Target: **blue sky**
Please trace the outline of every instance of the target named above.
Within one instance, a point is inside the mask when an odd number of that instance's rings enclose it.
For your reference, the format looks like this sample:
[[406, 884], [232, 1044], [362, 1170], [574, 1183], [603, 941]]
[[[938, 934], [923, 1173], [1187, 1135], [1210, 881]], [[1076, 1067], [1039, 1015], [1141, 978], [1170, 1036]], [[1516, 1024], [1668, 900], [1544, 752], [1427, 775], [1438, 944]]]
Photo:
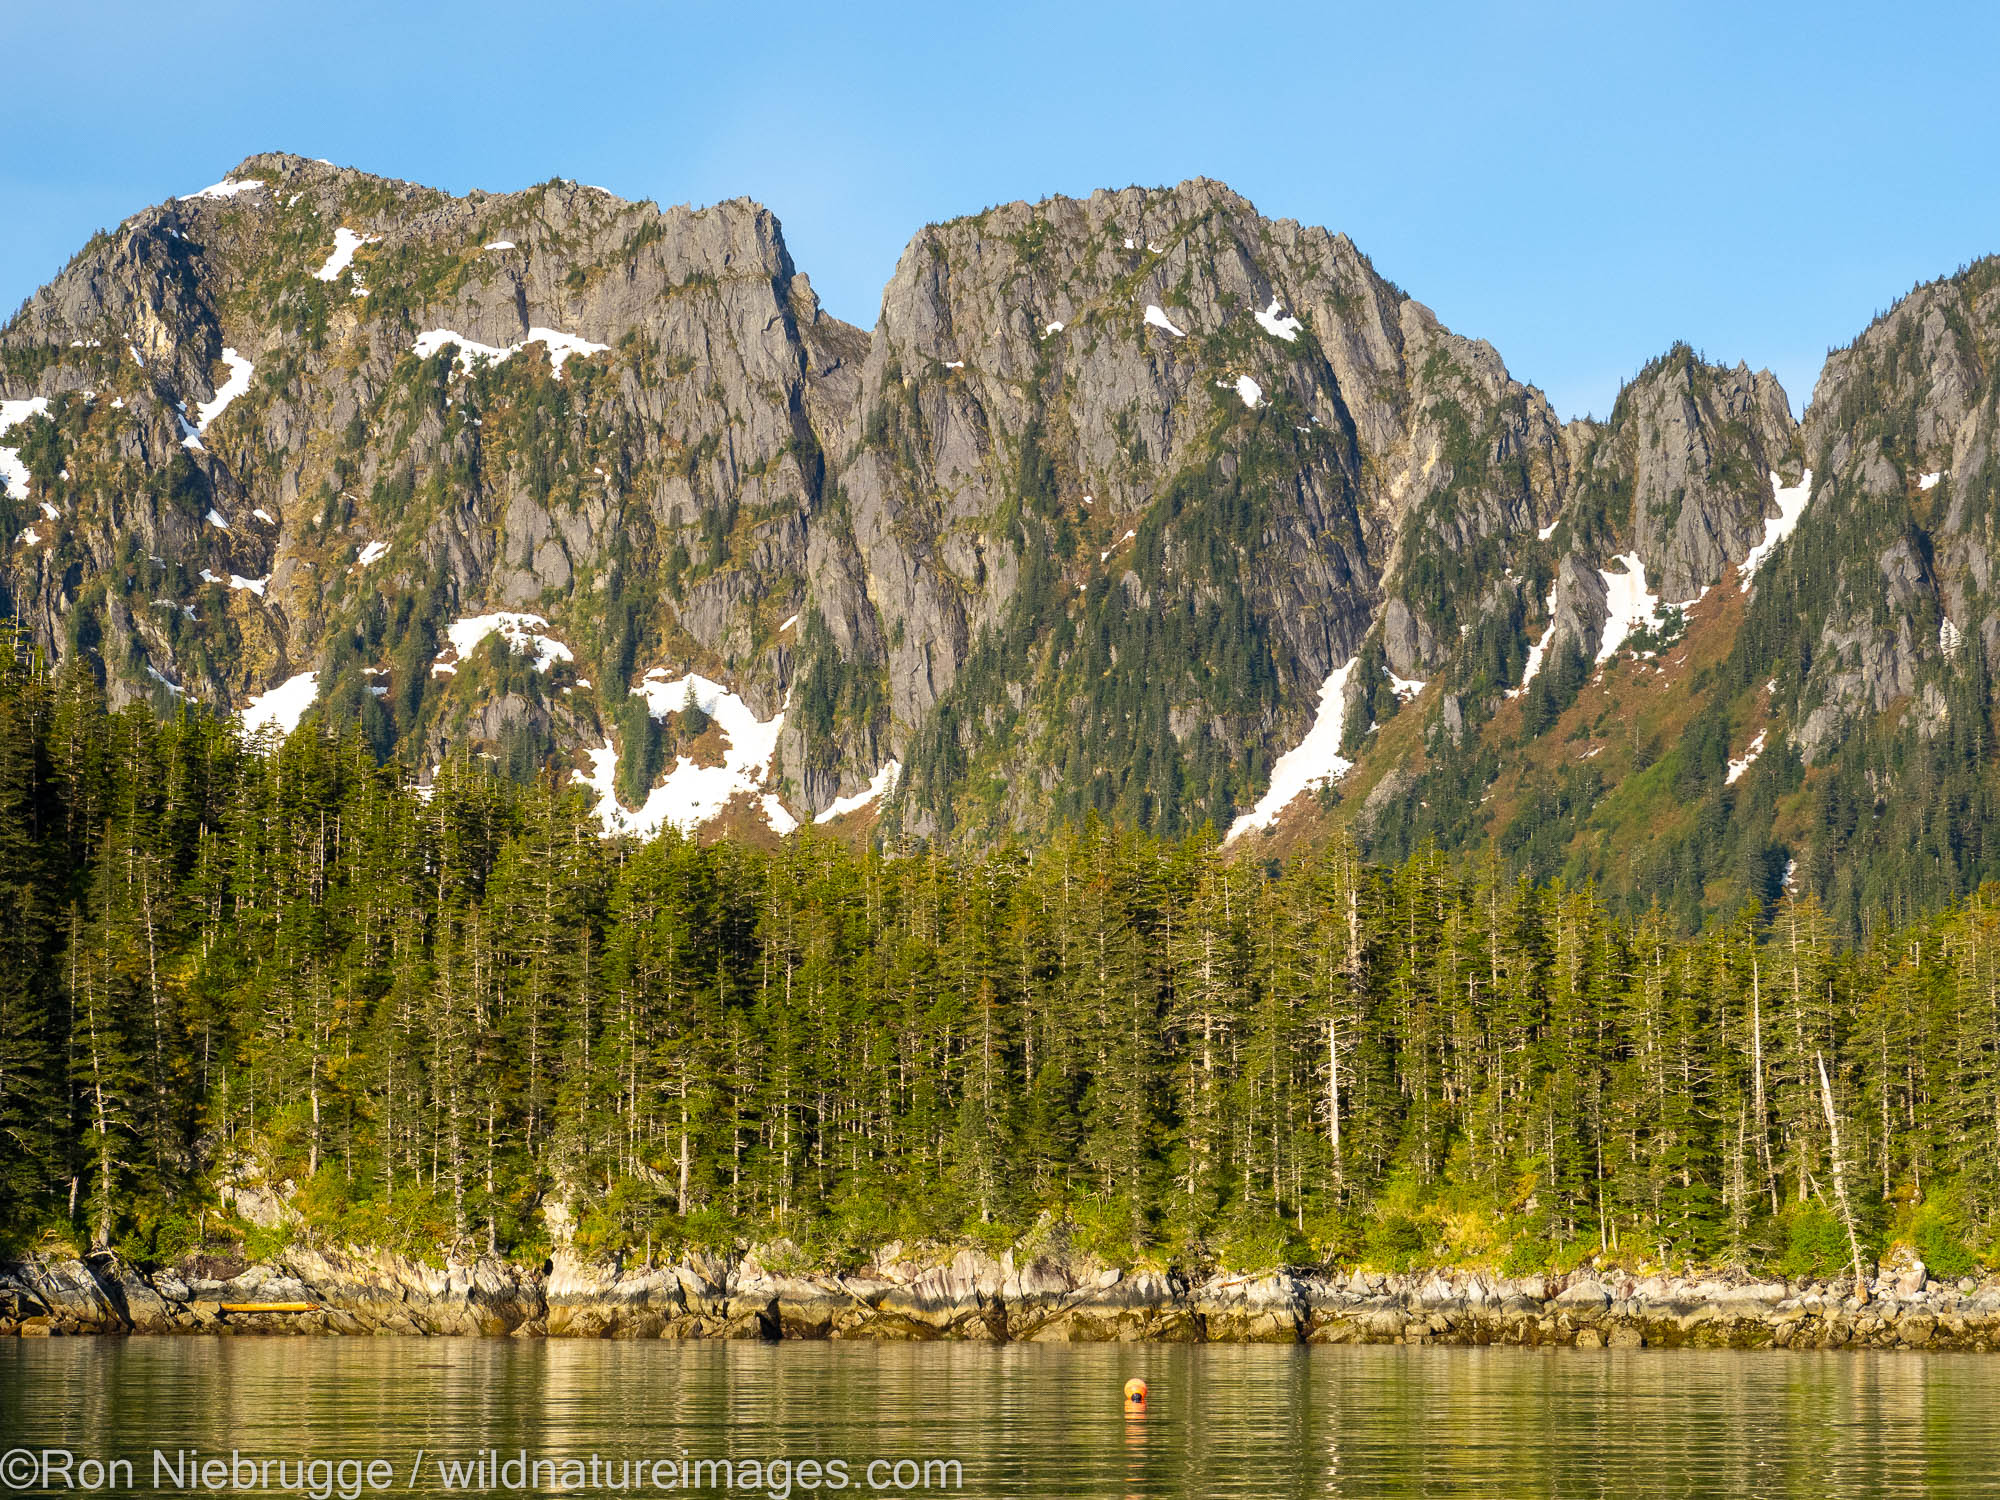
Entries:
[[162, 197], [203, 187], [247, 154], [274, 147], [453, 189], [515, 189], [559, 174], [665, 204], [752, 195], [780, 215], [794, 256], [835, 314], [869, 326], [901, 247], [919, 225], [1010, 200], [1203, 175], [1225, 179], [1266, 212], [1347, 231], [1385, 274], [1463, 333], [1487, 339], [1565, 415], [1607, 410], [1621, 379], [1679, 337], [1715, 358], [1774, 368], [1800, 407], [1828, 346], [1845, 342], [1910, 286], [2000, 247], [2000, 135], [1991, 101], [2000, 7], [1943, 4], [1341, 5], [844, 4], [349, 3], [0, 4], [0, 50], [9, 53], [7, 150], [0, 152], [0, 304], [11, 310], [95, 231]]

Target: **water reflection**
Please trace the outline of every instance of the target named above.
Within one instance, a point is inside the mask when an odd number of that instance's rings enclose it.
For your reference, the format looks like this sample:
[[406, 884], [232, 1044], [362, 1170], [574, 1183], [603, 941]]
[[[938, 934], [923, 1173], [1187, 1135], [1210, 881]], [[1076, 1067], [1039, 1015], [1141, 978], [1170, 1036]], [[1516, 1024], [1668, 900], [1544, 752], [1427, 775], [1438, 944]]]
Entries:
[[[758, 1345], [580, 1341], [149, 1339], [0, 1344], [0, 1448], [58, 1446], [104, 1458], [128, 1456], [146, 1490], [152, 1449], [392, 1460], [399, 1494], [421, 1449], [416, 1490], [441, 1493], [448, 1462], [590, 1455], [664, 1465], [675, 1486], [699, 1462], [821, 1464], [821, 1485], [843, 1463], [849, 1491], [868, 1493], [869, 1463], [885, 1486], [944, 1460], [963, 1465], [963, 1494], [989, 1496], [1231, 1497], [1472, 1495], [1774, 1497], [2000, 1495], [1989, 1439], [2000, 1411], [1988, 1357], [1974, 1355], [1126, 1346]], [[1147, 1408], [1128, 1414], [1121, 1387], [1133, 1375], [1149, 1383]]]

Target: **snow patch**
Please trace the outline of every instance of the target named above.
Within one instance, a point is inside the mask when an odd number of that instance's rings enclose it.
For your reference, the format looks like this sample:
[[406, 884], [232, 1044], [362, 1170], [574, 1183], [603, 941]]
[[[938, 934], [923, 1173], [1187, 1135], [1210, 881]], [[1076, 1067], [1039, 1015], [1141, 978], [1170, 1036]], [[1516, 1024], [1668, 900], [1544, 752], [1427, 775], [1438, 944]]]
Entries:
[[1948, 657], [1955, 656], [1962, 644], [1962, 634], [1950, 617], [1942, 617], [1939, 630], [1939, 647], [1942, 654]]
[[1927, 491], [1935, 487], [1944, 476], [1947, 471], [1937, 471], [1921, 475], [1919, 479], [1919, 490]]
[[1811, 496], [1813, 472], [1806, 468], [1799, 484], [1788, 488], [1784, 486], [1780, 475], [1774, 471], [1770, 475], [1774, 500], [1780, 511], [1779, 517], [1767, 520], [1764, 538], [1750, 552], [1738, 567], [1739, 577], [1747, 583], [1771, 553], [1795, 528]]
[[205, 581], [212, 584], [226, 584], [230, 589], [250, 592], [262, 598], [270, 579], [269, 574], [262, 578], [249, 578], [231, 573], [225, 577], [212, 573], [208, 568], [203, 568], [198, 575]]
[[1267, 308], [1255, 312], [1256, 321], [1266, 332], [1287, 342], [1293, 342], [1303, 327], [1301, 321], [1294, 316], [1281, 313], [1281, 303], [1275, 295]]
[[1176, 337], [1186, 338], [1186, 332], [1174, 324], [1161, 307], [1155, 304], [1147, 304], [1144, 313], [1144, 323], [1158, 327]]
[[516, 248], [515, 242], [503, 239], [484, 244], [482, 249], [486, 251], [503, 251], [512, 250]]
[[267, 524], [276, 524], [273, 516], [261, 507], [253, 509], [252, 514], [255, 518]]
[[780, 834], [790, 832], [798, 822], [774, 795], [761, 791], [786, 717], [782, 709], [769, 721], [760, 721], [740, 696], [696, 673], [676, 680], [655, 667], [631, 693], [646, 700], [649, 714], [655, 719], [696, 706], [717, 724], [726, 741], [722, 766], [699, 766], [689, 756], [680, 756], [637, 811], [625, 809], [614, 792], [618, 755], [610, 744], [589, 752], [593, 773], [581, 780], [598, 793], [597, 816], [607, 832], [652, 837], [668, 824], [689, 833], [715, 818], [739, 795], [757, 795], [768, 823]]
[[1642, 628], [1655, 629], [1662, 624], [1660, 599], [1646, 588], [1644, 567], [1636, 552], [1615, 556], [1612, 561], [1624, 564], [1625, 572], [1598, 571], [1607, 589], [1607, 615], [1595, 661], [1601, 664], [1611, 659], [1634, 631]]
[[824, 824], [836, 818], [858, 810], [893, 792], [902, 772], [900, 761], [892, 758], [880, 768], [864, 790], [851, 796], [838, 798], [814, 817], [815, 824]]
[[242, 179], [226, 178], [192, 194], [182, 195], [178, 201], [207, 200], [228, 200], [244, 193], [265, 188], [265, 183], [259, 179]]
[[389, 549], [388, 544], [380, 541], [369, 541], [362, 549], [357, 559], [357, 564], [362, 567], [366, 567], [383, 557]]
[[253, 734], [267, 726], [276, 726], [281, 736], [290, 735], [317, 697], [318, 672], [304, 672], [291, 678], [264, 693], [251, 698], [241, 713], [241, 721], [246, 732]]
[[1238, 377], [1234, 383], [1234, 388], [1248, 409], [1255, 409], [1263, 398], [1263, 391], [1259, 383], [1246, 374]]
[[226, 518], [221, 515], [217, 509], [210, 507], [206, 514], [205, 521], [211, 525], [226, 532], [230, 530], [230, 525]]
[[232, 372], [211, 401], [198, 404], [195, 419], [189, 419], [184, 401], [177, 405], [174, 415], [181, 432], [181, 445], [192, 452], [206, 452], [200, 436], [233, 400], [247, 389], [254, 367], [251, 361], [243, 358], [232, 348], [224, 348], [223, 359]]
[[609, 345], [594, 343], [575, 335], [543, 327], [531, 327], [526, 340], [504, 347], [491, 346], [467, 339], [450, 329], [428, 330], [420, 334], [412, 346], [412, 351], [420, 358], [429, 359], [447, 347], [457, 347], [455, 363], [463, 371], [469, 372], [478, 359], [499, 365], [536, 342], [545, 346], [556, 377], [561, 379], [563, 363], [573, 355], [587, 356], [609, 351]]
[[17, 539], [18, 544], [31, 546], [38, 545], [41, 539], [35, 527], [31, 525], [22, 530]]
[[1282, 810], [1304, 792], [1337, 780], [1353, 767], [1340, 755], [1347, 683], [1359, 660], [1356, 656], [1332, 671], [1322, 685], [1315, 722], [1299, 745], [1281, 757], [1273, 767], [1270, 788], [1251, 811], [1236, 818], [1224, 842], [1232, 842], [1251, 829], [1271, 827]]
[[1065, 326], [1061, 321], [1052, 321], [1045, 326], [1042, 337], [1046, 338], [1063, 331]]
[[333, 282], [348, 270], [358, 249], [364, 245], [380, 242], [380, 236], [365, 235], [349, 228], [341, 227], [335, 230], [335, 247], [320, 268], [312, 274], [322, 282]]
[[1556, 590], [1552, 584], [1544, 609], [1551, 619], [1540, 640], [1531, 644], [1524, 666], [1521, 682], [1518, 686], [1507, 691], [1505, 697], [1518, 698], [1525, 692], [1540, 668], [1555, 627]]
[[779, 632], [782, 633], [796, 626], [800, 617], [796, 613], [782, 622], [778, 628]]
[[950, 370], [957, 370], [965, 368], [965, 362], [961, 360], [946, 362], [943, 367]]
[[[8, 498], [22, 500], [29, 498], [31, 476], [16, 448], [0, 447], [0, 480], [4, 480], [4, 489]], [[47, 414], [49, 398], [38, 396], [14, 400], [0, 400], [0, 435], [4, 435], [10, 428], [35, 416]]]
[[1552, 537], [1559, 523], [1559, 521], [1552, 521], [1548, 526], [1538, 529], [1536, 533], [1538, 541], [1546, 542]]
[[453, 662], [446, 662], [442, 652], [432, 668], [433, 675], [456, 671], [456, 662], [463, 661], [489, 634], [500, 633], [514, 652], [533, 656], [534, 669], [545, 674], [556, 661], [574, 661], [573, 651], [561, 641], [539, 633], [535, 627], [545, 627], [549, 624], [543, 616], [528, 613], [497, 612], [453, 621], [446, 631]]
[[1766, 731], [1760, 730], [1748, 746], [1743, 757], [1739, 759], [1731, 759], [1728, 763], [1724, 784], [1734, 784], [1757, 759], [1766, 745]]
[[58, 508], [46, 501], [41, 501], [38, 505], [44, 519], [54, 521], [59, 519], [61, 513]]
[[1422, 681], [1401, 678], [1385, 667], [1394, 695], [1400, 700], [1406, 702], [1412, 700], [1423, 692], [1427, 684]]

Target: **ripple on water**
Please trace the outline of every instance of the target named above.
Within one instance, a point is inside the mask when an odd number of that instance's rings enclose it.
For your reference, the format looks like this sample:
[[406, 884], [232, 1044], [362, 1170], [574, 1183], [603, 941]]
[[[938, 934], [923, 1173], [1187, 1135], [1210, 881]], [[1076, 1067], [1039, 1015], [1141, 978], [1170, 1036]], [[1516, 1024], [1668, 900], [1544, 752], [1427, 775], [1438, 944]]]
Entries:
[[[1987, 1357], [1975, 1355], [1204, 1346], [1014, 1346], [537, 1341], [134, 1338], [0, 1343], [0, 1448], [53, 1446], [134, 1460], [143, 1490], [151, 1448], [392, 1460], [400, 1493], [417, 1450], [428, 1454], [418, 1491], [441, 1491], [435, 1458], [469, 1458], [478, 1450], [623, 1458], [844, 1459], [858, 1491], [869, 1460], [958, 1459], [968, 1496], [1542, 1495], [1836, 1497], [2000, 1494], [1989, 1450], [2000, 1402]], [[1150, 1410], [1128, 1419], [1118, 1394], [1133, 1374], [1150, 1382]]]

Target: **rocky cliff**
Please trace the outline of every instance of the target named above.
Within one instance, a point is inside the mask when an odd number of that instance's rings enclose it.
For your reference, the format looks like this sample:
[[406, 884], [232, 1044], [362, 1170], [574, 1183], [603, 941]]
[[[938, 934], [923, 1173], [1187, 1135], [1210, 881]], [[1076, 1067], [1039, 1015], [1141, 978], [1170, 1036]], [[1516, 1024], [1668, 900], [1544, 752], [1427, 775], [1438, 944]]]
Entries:
[[921, 1257], [891, 1245], [851, 1274], [784, 1269], [788, 1246], [723, 1257], [697, 1257], [660, 1265], [582, 1261], [563, 1251], [539, 1268], [486, 1260], [438, 1269], [381, 1252], [289, 1251], [272, 1265], [210, 1264], [142, 1271], [101, 1256], [91, 1262], [44, 1258], [0, 1266], [0, 1337], [108, 1333], [512, 1335], [516, 1337], [963, 1340], [986, 1342], [1184, 1342], [1470, 1344], [1595, 1347], [1884, 1348], [1987, 1350], [2000, 1345], [2000, 1283], [1933, 1281], [1919, 1263], [1884, 1272], [1863, 1288], [1748, 1278], [1740, 1273], [1673, 1276], [1582, 1271], [1566, 1276], [1509, 1277], [1488, 1271], [1179, 1273], [1125, 1270], [1063, 1255], [1017, 1260], [971, 1250]]
[[[1697, 911], [1795, 879], [1834, 896], [1841, 846], [1810, 808], [1870, 738], [1971, 727], [1996, 620], [1985, 600], [1994, 296], [1989, 265], [1919, 290], [1829, 362], [1802, 430], [1774, 379], [1676, 348], [1635, 375], [1606, 419], [1562, 422], [1486, 343], [1448, 331], [1340, 234], [1273, 219], [1212, 181], [1007, 205], [919, 231], [900, 260], [871, 333], [825, 315], [768, 213], [747, 201], [665, 211], [571, 183], [462, 197], [269, 154], [97, 237], [0, 332], [1, 600], [44, 652], [89, 663], [120, 699], [195, 703], [285, 731], [307, 713], [350, 726], [421, 781], [447, 753], [481, 751], [518, 777], [552, 764], [591, 790], [607, 828], [648, 832], [670, 823], [784, 833], [806, 818], [880, 817], [882, 835], [984, 840], [1096, 812], [1167, 834], [1211, 823], [1258, 851], [1344, 826], [1372, 850], [1492, 845], [1537, 874], [1565, 871]], [[1688, 811], [1763, 755], [1766, 767], [1707, 816], [1726, 851], [1690, 865]], [[1644, 775], [1695, 729], [1701, 766]], [[1977, 880], [1983, 857], [1953, 859], [1944, 894]]]

